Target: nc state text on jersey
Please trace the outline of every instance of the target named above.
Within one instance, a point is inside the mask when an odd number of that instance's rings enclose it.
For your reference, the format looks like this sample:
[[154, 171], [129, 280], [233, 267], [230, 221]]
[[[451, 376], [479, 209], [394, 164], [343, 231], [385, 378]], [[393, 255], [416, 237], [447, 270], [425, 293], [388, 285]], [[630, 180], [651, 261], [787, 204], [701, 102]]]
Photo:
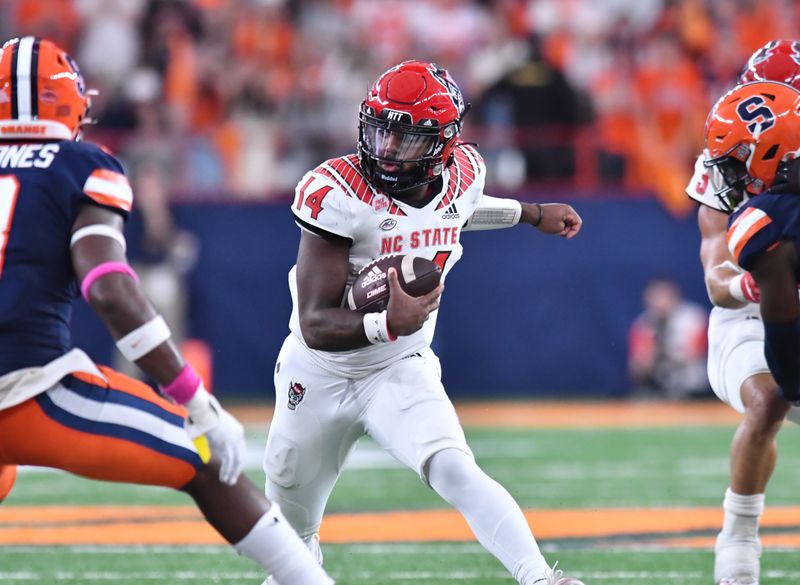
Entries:
[[[437, 246], [444, 245], [454, 245], [458, 243], [458, 239], [460, 227], [445, 227], [441, 228], [434, 228], [414, 231], [410, 233], [407, 244], [409, 248], [414, 249], [421, 247]], [[393, 253], [401, 253], [406, 243], [402, 235], [395, 235], [381, 238], [381, 255]]]

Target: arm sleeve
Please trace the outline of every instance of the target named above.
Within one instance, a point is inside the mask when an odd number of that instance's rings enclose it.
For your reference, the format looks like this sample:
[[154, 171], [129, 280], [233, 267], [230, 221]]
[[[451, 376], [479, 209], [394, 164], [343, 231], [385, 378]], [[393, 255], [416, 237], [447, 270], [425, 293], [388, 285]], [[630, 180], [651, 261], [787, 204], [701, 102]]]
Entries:
[[499, 229], [516, 226], [520, 219], [522, 210], [520, 202], [514, 199], [498, 198], [482, 194], [474, 211], [463, 227], [462, 231], [473, 231]]
[[300, 226], [311, 231], [320, 231], [351, 240], [353, 239], [352, 213], [349, 205], [348, 197], [339, 186], [320, 174], [313, 171], [306, 174], [297, 185], [292, 210]]

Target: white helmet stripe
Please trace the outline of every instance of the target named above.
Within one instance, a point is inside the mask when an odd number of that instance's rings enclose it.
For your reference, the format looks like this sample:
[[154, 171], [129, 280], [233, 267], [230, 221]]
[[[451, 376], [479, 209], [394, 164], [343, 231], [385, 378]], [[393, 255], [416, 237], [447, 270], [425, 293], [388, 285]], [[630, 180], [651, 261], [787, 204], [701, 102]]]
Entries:
[[19, 41], [17, 54], [16, 69], [16, 90], [18, 113], [17, 119], [21, 121], [30, 121], [32, 117], [32, 71], [33, 49], [36, 38], [29, 36], [23, 38]]

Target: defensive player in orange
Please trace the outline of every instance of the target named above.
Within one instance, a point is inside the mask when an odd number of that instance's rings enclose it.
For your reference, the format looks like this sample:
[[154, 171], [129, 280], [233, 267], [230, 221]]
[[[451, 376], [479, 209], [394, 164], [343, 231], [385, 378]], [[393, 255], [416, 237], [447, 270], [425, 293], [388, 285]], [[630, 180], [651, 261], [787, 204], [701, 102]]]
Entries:
[[[726, 585], [749, 585], [759, 581], [761, 548], [758, 532], [759, 521], [764, 509], [766, 488], [777, 462], [776, 436], [786, 416], [797, 423], [800, 413], [782, 398], [763, 352], [764, 328], [759, 307], [761, 293], [752, 275], [737, 264], [727, 246], [726, 237], [729, 214], [744, 200], [745, 194], [740, 184], [727, 184], [718, 167], [708, 163], [711, 154], [707, 150], [698, 157], [694, 175], [686, 188], [687, 194], [698, 203], [698, 222], [702, 238], [700, 251], [709, 297], [714, 305], [709, 320], [708, 376], [713, 390], [718, 397], [744, 416], [733, 438], [730, 459], [730, 484], [723, 499], [724, 521], [715, 546], [715, 583]], [[778, 81], [800, 89], [800, 42], [775, 39], [759, 49], [747, 61], [739, 79], [739, 85], [756, 81]], [[777, 189], [787, 189], [789, 177], [785, 177]]]
[[[120, 162], [93, 144], [79, 140], [91, 102], [76, 63], [52, 42], [30, 36], [6, 42], [0, 53], [0, 490], [0, 500], [11, 492], [15, 465], [37, 465], [62, 469], [88, 478], [169, 487], [189, 493], [210, 523], [242, 554], [248, 556], [288, 585], [323, 585], [332, 583], [275, 506], [242, 473], [245, 434], [241, 425], [207, 392], [198, 376], [175, 349], [168, 326], [144, 296], [125, 255], [124, 221], [131, 209], [133, 194]], [[168, 399], [141, 383], [95, 363], [80, 349], [72, 347], [69, 327], [72, 304], [79, 292], [106, 324], [122, 354], [155, 379]]]

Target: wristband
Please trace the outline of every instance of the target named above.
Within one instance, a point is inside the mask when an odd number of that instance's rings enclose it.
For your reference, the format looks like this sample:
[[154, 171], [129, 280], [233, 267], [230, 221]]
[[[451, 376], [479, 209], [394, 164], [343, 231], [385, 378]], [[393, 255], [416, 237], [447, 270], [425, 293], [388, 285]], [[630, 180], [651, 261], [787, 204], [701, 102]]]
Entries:
[[532, 224], [533, 227], [537, 227], [541, 224], [543, 217], [544, 213], [542, 204], [540, 203], [534, 203], [537, 208], [539, 212], [538, 218], [536, 222]]
[[753, 278], [746, 273], [735, 275], [729, 282], [729, 292], [732, 298], [743, 303], [757, 303], [760, 301], [751, 289], [750, 285]]
[[189, 364], [186, 364], [179, 374], [171, 383], [166, 386], [161, 387], [162, 392], [173, 398], [178, 404], [185, 404], [191, 400], [197, 394], [202, 382], [200, 378]]
[[89, 303], [89, 292], [94, 283], [99, 279], [109, 274], [116, 273], [121, 273], [129, 276], [137, 282], [140, 280], [132, 268], [127, 264], [123, 262], [109, 261], [100, 264], [91, 269], [86, 275], [81, 284], [81, 293], [84, 299]]
[[171, 338], [171, 332], [163, 317], [159, 315], [117, 340], [116, 345], [120, 352], [129, 361], [133, 363], [166, 341]]
[[388, 326], [388, 311], [385, 310], [379, 313], [369, 313], [365, 314], [363, 320], [364, 330], [368, 341], [372, 344], [377, 344], [395, 341], [398, 338], [392, 334]]

